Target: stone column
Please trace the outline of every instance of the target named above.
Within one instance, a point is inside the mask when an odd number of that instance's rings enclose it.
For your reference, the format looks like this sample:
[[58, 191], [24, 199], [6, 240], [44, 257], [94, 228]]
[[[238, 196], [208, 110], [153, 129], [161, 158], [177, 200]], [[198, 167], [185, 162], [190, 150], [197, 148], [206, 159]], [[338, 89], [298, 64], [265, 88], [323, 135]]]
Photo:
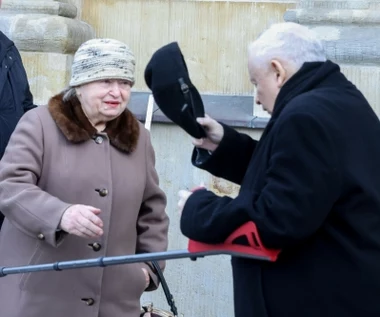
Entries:
[[95, 36], [94, 30], [90, 25], [76, 19], [77, 13], [77, 8], [67, 0], [3, 0], [3, 4], [0, 10], [0, 30], [13, 40], [21, 53], [28, 76], [32, 92], [35, 98], [35, 104], [46, 104], [50, 97], [60, 91], [66, 86], [68, 82], [73, 55], [81, 43]]
[[380, 21], [380, 1], [375, 1], [353, 0], [349, 1], [343, 0], [300, 0], [295, 9], [287, 10], [284, 16], [285, 21], [290, 21], [299, 23], [307, 26], [317, 32], [321, 37], [327, 50], [328, 58], [340, 64], [343, 71], [352, 82], [354, 82], [367, 98], [379, 116], [380, 114]]

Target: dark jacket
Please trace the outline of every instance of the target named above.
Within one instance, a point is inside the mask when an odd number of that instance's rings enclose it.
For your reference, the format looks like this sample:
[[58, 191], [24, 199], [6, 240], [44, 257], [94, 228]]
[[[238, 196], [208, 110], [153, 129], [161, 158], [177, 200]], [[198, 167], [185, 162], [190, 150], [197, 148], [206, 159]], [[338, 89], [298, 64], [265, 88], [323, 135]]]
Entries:
[[273, 114], [259, 142], [226, 127], [224, 138], [215, 152], [203, 163], [196, 163], [196, 149], [193, 154], [193, 164], [213, 174], [242, 185], [237, 198], [219, 197], [207, 190], [196, 191], [188, 200], [182, 213], [181, 230], [189, 238], [209, 243], [221, 242], [240, 225], [250, 220], [254, 222], [265, 247], [282, 250], [277, 261], [272, 263], [238, 258], [232, 258], [234, 287], [235, 317], [242, 317], [338, 317], [380, 317], [380, 121], [364, 97], [350, 81], [341, 73], [338, 65], [328, 61], [324, 63], [306, 63], [282, 88], [276, 101]]
[[[22, 63], [21, 57], [13, 42], [9, 39], [0, 31], [0, 115], [0, 160], [1, 160], [10, 137], [22, 115], [27, 111], [35, 107], [33, 103], [33, 97], [30, 91], [26, 73]], [[0, 212], [0, 228], [4, 218]]]

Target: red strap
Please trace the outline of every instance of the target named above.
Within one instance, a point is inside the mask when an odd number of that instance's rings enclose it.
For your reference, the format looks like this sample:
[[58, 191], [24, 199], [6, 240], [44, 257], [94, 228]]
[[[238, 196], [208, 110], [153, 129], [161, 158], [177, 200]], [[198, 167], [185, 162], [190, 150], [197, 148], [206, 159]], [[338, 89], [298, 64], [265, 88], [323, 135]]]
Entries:
[[[189, 240], [188, 251], [192, 253], [195, 252], [215, 251], [217, 250], [234, 252], [261, 257], [270, 261], [275, 262], [281, 250], [268, 249], [264, 247], [258, 234], [256, 225], [252, 222], [247, 222], [236, 230], [228, 237], [224, 243], [220, 244], [208, 244], [192, 240]], [[240, 237], [246, 237], [248, 242], [249, 246], [244, 245], [235, 243], [234, 240]]]

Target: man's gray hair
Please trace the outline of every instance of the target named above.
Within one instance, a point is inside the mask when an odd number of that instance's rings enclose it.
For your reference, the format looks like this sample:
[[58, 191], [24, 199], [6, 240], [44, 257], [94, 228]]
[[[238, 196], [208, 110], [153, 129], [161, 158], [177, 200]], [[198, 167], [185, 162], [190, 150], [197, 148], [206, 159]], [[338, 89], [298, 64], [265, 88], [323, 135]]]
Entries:
[[314, 32], [306, 27], [292, 22], [273, 24], [272, 26], [261, 34], [258, 39], [249, 45], [249, 52], [255, 59], [255, 64], [259, 63], [258, 66], [268, 64], [269, 60], [276, 59], [288, 63], [296, 70], [300, 69], [305, 62], [322, 62], [326, 61], [326, 54], [322, 43]]

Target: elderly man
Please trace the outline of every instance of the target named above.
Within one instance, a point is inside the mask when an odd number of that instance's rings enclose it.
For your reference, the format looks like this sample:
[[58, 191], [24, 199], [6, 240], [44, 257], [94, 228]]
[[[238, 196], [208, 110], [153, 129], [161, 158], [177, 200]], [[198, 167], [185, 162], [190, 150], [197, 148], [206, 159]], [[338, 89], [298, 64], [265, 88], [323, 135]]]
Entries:
[[[341, 72], [339, 66], [326, 59], [322, 44], [311, 31], [304, 27], [293, 23], [282, 23], [271, 27], [249, 46], [249, 77], [257, 91], [256, 102], [272, 115], [270, 120], [259, 142], [207, 117], [197, 119], [209, 131], [206, 139], [194, 140], [193, 164], [215, 175], [241, 185], [237, 198], [219, 197], [208, 190], [180, 191], [179, 207], [182, 211], [181, 230], [189, 238], [207, 243], [221, 243], [244, 222], [253, 221], [256, 225], [259, 236], [266, 247], [281, 250], [278, 260], [272, 263], [238, 258], [232, 258], [234, 286], [235, 317], [380, 317], [380, 121], [361, 93]], [[197, 156], [198, 148], [208, 149], [211, 154], [200, 162]]]
[[[0, 30], [0, 61], [1, 65], [0, 74], [0, 160], [2, 157], [10, 137], [22, 115], [27, 111], [35, 107], [32, 95], [30, 91], [26, 73], [19, 53], [13, 42], [5, 35]], [[0, 211], [0, 229], [3, 221], [3, 216]]]

